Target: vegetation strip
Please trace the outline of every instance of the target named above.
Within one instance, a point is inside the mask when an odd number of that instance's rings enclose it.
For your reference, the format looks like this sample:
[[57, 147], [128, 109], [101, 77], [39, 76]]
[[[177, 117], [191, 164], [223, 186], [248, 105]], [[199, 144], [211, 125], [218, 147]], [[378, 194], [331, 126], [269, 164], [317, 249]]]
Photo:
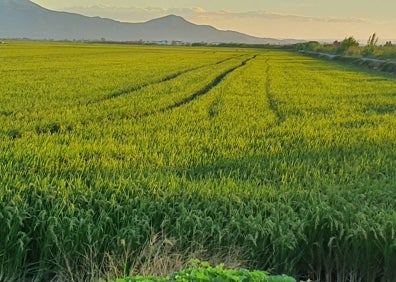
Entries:
[[378, 44], [379, 37], [374, 33], [368, 37], [367, 45], [360, 46], [359, 42], [352, 36], [346, 38], [340, 42], [335, 40], [332, 44], [323, 44], [313, 41], [297, 44], [293, 47], [300, 52], [309, 56], [353, 64], [353, 65], [362, 66], [371, 69], [396, 74], [395, 47], [389, 40], [383, 45]]

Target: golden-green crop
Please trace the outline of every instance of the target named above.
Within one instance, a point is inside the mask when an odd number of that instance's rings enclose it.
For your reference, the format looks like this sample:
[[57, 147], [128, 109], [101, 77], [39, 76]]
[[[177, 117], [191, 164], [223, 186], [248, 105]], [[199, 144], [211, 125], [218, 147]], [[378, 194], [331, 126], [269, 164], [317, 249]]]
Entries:
[[131, 46], [52, 43], [11, 43], [0, 45], [0, 281], [32, 276], [39, 280], [60, 279], [94, 280], [112, 273], [115, 259], [121, 262], [122, 275], [132, 275], [140, 252], [156, 234], [172, 241], [172, 253], [192, 253], [198, 246], [214, 257], [228, 249], [242, 250], [240, 260], [248, 260], [251, 267], [322, 281], [395, 281], [396, 257], [396, 78], [377, 73], [361, 71], [355, 68], [312, 59], [290, 52], [246, 49]]

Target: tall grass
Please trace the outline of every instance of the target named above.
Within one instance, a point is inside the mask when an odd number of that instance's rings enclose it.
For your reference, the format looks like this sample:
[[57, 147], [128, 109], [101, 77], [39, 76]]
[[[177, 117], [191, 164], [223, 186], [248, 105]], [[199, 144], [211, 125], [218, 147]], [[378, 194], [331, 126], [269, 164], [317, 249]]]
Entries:
[[[231, 265], [269, 270], [273, 273], [285, 273], [299, 278], [326, 281], [395, 281], [396, 243], [395, 161], [396, 157], [395, 78], [342, 69], [339, 65], [312, 60], [291, 53], [254, 50], [67, 45], [7, 44], [0, 57], [5, 63], [0, 66], [1, 72], [14, 74], [0, 77], [0, 114], [0, 150], [0, 278], [8, 280], [33, 277], [37, 280], [94, 281], [98, 279], [179, 270], [194, 256], [216, 264], [227, 259]], [[55, 69], [50, 60], [60, 63]], [[122, 96], [110, 94], [123, 91]], [[85, 72], [86, 84], [81, 77]]]

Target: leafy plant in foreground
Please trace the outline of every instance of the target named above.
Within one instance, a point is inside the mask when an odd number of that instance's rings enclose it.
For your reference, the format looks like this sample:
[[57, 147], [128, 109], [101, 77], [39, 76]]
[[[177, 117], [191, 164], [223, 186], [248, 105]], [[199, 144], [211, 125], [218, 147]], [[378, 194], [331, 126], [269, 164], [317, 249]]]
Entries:
[[294, 278], [282, 275], [278, 276], [270, 276], [268, 272], [262, 271], [251, 271], [244, 269], [225, 269], [223, 265], [220, 265], [213, 267], [207, 262], [203, 262], [195, 261], [193, 267], [172, 274], [166, 277], [158, 278], [156, 277], [138, 276], [120, 279], [117, 279], [116, 282], [168, 282], [172, 281], [177, 282], [199, 282], [203, 281], [214, 282], [297, 282]]

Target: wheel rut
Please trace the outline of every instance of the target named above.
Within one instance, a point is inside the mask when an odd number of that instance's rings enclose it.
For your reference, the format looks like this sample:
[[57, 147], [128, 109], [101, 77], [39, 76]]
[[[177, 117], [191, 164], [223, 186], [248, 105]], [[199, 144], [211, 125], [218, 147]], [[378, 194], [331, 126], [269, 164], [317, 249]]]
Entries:
[[163, 108], [159, 109], [155, 111], [145, 113], [135, 116], [137, 118], [142, 118], [150, 116], [159, 113], [163, 113], [178, 108], [187, 104], [206, 94], [211, 90], [221, 83], [229, 74], [246, 65], [250, 61], [258, 57], [255, 55], [245, 60], [240, 63], [240, 64], [229, 69], [223, 72], [213, 79], [212, 82], [206, 85], [202, 88], [191, 95], [172, 104]]
[[109, 100], [136, 92], [148, 87], [166, 82], [175, 79], [184, 74], [194, 71], [198, 70], [205, 67], [218, 65], [233, 59], [243, 56], [244, 55], [237, 55], [239, 56], [234, 56], [223, 59], [214, 63], [204, 65], [197, 67], [191, 68], [181, 71], [170, 74], [159, 80], [153, 82], [127, 88], [113, 92], [109, 94], [102, 98], [90, 101], [88, 101], [86, 105], [90, 105], [100, 103]]
[[265, 74], [266, 78], [265, 85], [265, 95], [266, 95], [270, 110], [274, 113], [277, 119], [277, 126], [285, 121], [285, 118], [281, 113], [278, 106], [278, 102], [276, 100], [274, 96], [271, 92], [271, 83], [270, 71], [271, 67], [269, 63], [269, 59], [267, 59], [266, 62]]

